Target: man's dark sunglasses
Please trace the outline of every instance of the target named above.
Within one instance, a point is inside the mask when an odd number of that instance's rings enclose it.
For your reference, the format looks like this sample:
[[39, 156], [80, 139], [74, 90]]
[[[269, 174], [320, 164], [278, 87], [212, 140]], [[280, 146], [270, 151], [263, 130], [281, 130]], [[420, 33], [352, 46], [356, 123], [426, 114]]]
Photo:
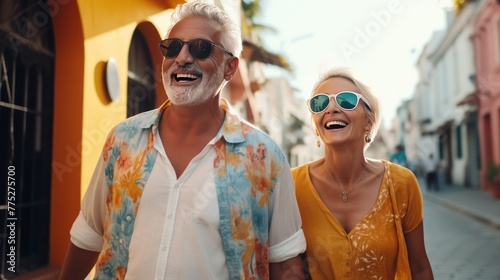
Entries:
[[190, 41], [183, 41], [177, 38], [167, 38], [169, 39], [162, 40], [159, 45], [161, 54], [167, 58], [173, 58], [177, 57], [180, 52], [185, 44], [187, 44], [189, 53], [196, 59], [204, 59], [209, 57], [214, 47], [218, 48], [222, 50], [229, 55], [233, 57], [233, 54], [222, 47], [217, 45], [209, 40], [198, 38], [200, 39], [194, 39]]

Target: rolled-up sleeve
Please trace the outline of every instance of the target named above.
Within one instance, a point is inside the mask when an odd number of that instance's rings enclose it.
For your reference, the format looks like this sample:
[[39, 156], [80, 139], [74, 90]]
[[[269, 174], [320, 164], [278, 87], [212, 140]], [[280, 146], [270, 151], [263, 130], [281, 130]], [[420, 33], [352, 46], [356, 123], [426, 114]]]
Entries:
[[102, 247], [103, 241], [102, 235], [93, 230], [88, 224], [81, 212], [80, 212], [77, 218], [73, 224], [70, 231], [71, 239], [70, 237], [72, 243], [79, 248], [91, 251], [97, 251], [95, 252], [101, 251]]
[[101, 251], [103, 243], [103, 224], [104, 218], [106, 197], [107, 193], [106, 180], [104, 171], [105, 165], [102, 155], [100, 156], [87, 190], [82, 201], [80, 213], [79, 214], [74, 222], [70, 231], [70, 239], [73, 244], [79, 248], [91, 251]]
[[279, 177], [269, 204], [270, 212], [269, 253], [269, 259], [271, 263], [281, 262], [294, 257], [301, 253], [305, 252], [306, 246], [305, 236], [302, 230], [302, 222], [295, 194], [295, 184], [287, 162], [283, 168]]

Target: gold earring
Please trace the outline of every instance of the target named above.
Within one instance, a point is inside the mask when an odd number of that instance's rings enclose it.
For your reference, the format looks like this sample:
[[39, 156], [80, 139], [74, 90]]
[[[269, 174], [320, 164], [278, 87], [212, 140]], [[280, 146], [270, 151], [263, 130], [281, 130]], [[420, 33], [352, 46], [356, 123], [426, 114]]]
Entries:
[[372, 139], [372, 135], [371, 131], [367, 131], [365, 134], [365, 139], [364, 137], [365, 143], [371, 143]]
[[319, 148], [321, 145], [319, 134], [318, 130], [316, 130], [317, 140], [317, 147]]

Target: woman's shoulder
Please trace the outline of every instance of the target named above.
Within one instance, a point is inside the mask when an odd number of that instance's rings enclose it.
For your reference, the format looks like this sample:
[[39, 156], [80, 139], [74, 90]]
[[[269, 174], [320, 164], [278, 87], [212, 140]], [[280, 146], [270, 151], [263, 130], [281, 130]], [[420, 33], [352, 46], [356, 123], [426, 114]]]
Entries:
[[302, 164], [295, 167], [291, 168], [292, 175], [295, 177], [299, 176], [297, 175], [307, 174], [309, 166], [310, 166], [311, 162], [307, 162], [309, 163]]
[[391, 174], [394, 180], [395, 179], [407, 179], [410, 177], [415, 177], [415, 174], [409, 169], [408, 168], [398, 164], [385, 160], [381, 160], [385, 165], [388, 170]]
[[294, 175], [294, 176], [299, 174], [303, 175], [307, 175], [308, 174], [319, 165], [322, 163], [320, 162], [324, 162], [324, 158], [322, 158], [302, 164], [297, 166], [293, 168], [291, 168], [291, 170]]
[[383, 160], [383, 161], [386, 166], [386, 175], [390, 178], [395, 189], [396, 193], [405, 193], [409, 191], [412, 192], [417, 188], [419, 188], [418, 181], [414, 173], [409, 169], [405, 167], [398, 164], [393, 163], [389, 161]]

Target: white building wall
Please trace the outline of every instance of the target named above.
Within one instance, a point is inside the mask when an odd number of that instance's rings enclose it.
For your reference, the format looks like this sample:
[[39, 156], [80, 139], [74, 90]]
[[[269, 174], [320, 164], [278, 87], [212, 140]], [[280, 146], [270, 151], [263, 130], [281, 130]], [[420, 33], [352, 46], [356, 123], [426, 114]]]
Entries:
[[317, 141], [318, 139], [312, 126], [311, 118], [311, 114], [307, 108], [306, 104], [306, 100], [301, 99], [297, 99], [299, 106], [296, 110], [295, 114], [300, 117], [304, 124], [302, 130], [304, 137], [304, 145], [297, 146], [292, 149], [293, 153], [297, 155], [297, 161], [295, 166], [299, 165], [316, 160], [324, 156], [324, 146], [322, 142], [320, 147], [317, 147]]
[[[465, 184], [466, 171], [468, 159], [467, 127], [464, 123], [466, 108], [457, 104], [470, 94], [475, 92], [475, 87], [470, 78], [475, 72], [474, 67], [474, 51], [471, 39], [473, 22], [478, 9], [483, 1], [469, 3], [451, 23], [439, 44], [433, 49], [429, 51], [429, 64], [433, 69], [422, 70], [431, 74], [427, 85], [426, 83], [416, 92], [421, 96], [418, 101], [418, 112], [422, 114], [419, 119], [424, 120], [428, 114], [431, 123], [422, 125], [424, 130], [437, 132], [437, 134], [423, 137], [421, 147], [422, 151], [437, 151], [441, 140], [444, 147], [449, 146], [449, 150], [443, 149], [442, 166], [450, 168], [451, 181], [455, 184]], [[439, 135], [446, 135], [444, 128], [449, 130], [449, 136], [439, 140]], [[461, 157], [458, 156], [457, 145], [461, 141]], [[426, 74], [421, 74], [423, 81]], [[422, 62], [422, 69], [426, 68]], [[446, 162], [449, 157], [451, 162]], [[430, 41], [429, 45], [434, 44]]]
[[282, 101], [286, 101], [283, 97], [283, 91], [287, 90], [282, 82], [275, 80], [270, 80], [255, 94], [256, 102], [261, 121], [261, 127], [283, 148], [283, 141], [282, 134], [284, 122], [283, 121], [283, 108], [284, 106]]
[[457, 39], [457, 53], [456, 55], [458, 63], [456, 68], [458, 73], [456, 83], [457, 83], [459, 92], [454, 101], [457, 103], [464, 98], [469, 94], [475, 92], [475, 85], [471, 79], [471, 75], [474, 75], [475, 71], [474, 60], [474, 55], [473, 43], [470, 37], [472, 33], [472, 25], [467, 25]]
[[430, 154], [432, 154], [436, 157], [438, 156], [439, 152], [437, 148], [439, 139], [438, 139], [437, 135], [431, 134], [433, 135], [422, 135], [418, 144], [418, 160], [420, 164], [424, 163]]
[[434, 68], [433, 75], [429, 82], [429, 89], [426, 93], [426, 99], [430, 102], [429, 106], [431, 123], [430, 124], [431, 129], [436, 129], [442, 122], [442, 117], [439, 113], [438, 109], [445, 109], [440, 106], [444, 101], [444, 94], [442, 94], [444, 87], [442, 86], [444, 77], [442, 68], [444, 67], [441, 63]]
[[413, 98], [409, 101], [407, 109], [407, 114], [405, 122], [406, 122], [405, 127], [405, 147], [409, 164], [411, 169], [415, 171], [414, 166], [419, 162], [420, 156], [420, 151], [418, 145], [419, 145], [421, 132], [418, 124], [416, 99]]
[[430, 154], [438, 157], [438, 135], [428, 133], [432, 130], [433, 123], [437, 121], [439, 104], [439, 97], [434, 94], [437, 90], [438, 83], [436, 82], [438, 79], [436, 66], [429, 60], [429, 55], [433, 53], [441, 41], [444, 31], [436, 31], [431, 37], [424, 49], [419, 59], [417, 66], [419, 69], [419, 81], [416, 88], [415, 97], [416, 112], [417, 116], [416, 121], [421, 134], [415, 148], [415, 155], [411, 155], [418, 165], [417, 172], [418, 175], [425, 175], [423, 164]]
[[[323, 146], [318, 148], [316, 144], [317, 139], [311, 127], [310, 118], [310, 114], [306, 106], [305, 100], [298, 99], [290, 85], [285, 78], [273, 78], [268, 80], [260, 90], [255, 94], [257, 107], [261, 118], [261, 127], [277, 142], [288, 157], [291, 167], [306, 163], [324, 156], [324, 151]], [[296, 118], [301, 120], [303, 124], [301, 131], [291, 131], [289, 125], [291, 122], [292, 115]], [[305, 143], [301, 145], [296, 145], [297, 138], [302, 138]]]
[[[456, 52], [456, 59], [457, 63], [456, 67], [457, 75], [455, 79], [455, 83], [457, 86], [457, 93], [453, 98], [453, 103], [456, 105], [468, 95], [475, 92], [475, 86], [470, 77], [475, 72], [474, 67], [474, 59], [473, 46], [470, 37], [472, 33], [472, 26], [468, 24], [457, 38], [455, 46]], [[461, 185], [465, 184], [467, 163], [469, 158], [467, 146], [469, 146], [467, 134], [467, 126], [463, 124], [465, 115], [464, 111], [465, 107], [455, 106], [453, 115], [456, 126], [453, 132], [453, 153], [454, 165], [452, 171], [453, 182]], [[459, 136], [461, 140], [461, 151], [462, 155], [459, 159], [457, 148]], [[457, 135], [457, 126], [461, 126], [461, 135]]]

